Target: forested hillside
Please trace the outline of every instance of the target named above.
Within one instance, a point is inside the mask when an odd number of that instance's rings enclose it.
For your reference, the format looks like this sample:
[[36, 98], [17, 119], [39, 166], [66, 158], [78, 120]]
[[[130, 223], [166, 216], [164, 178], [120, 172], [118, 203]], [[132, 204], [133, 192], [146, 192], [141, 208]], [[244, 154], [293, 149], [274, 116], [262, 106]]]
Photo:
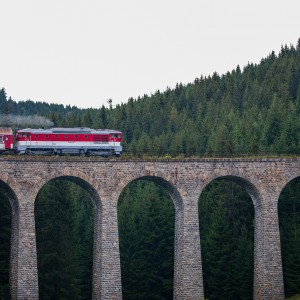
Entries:
[[[300, 38], [296, 46], [283, 46], [278, 55], [272, 52], [258, 64], [248, 64], [244, 69], [238, 68], [222, 75], [216, 73], [211, 76], [196, 78], [194, 82], [186, 85], [178, 83], [175, 88], [129, 100], [123, 104], [103, 106], [98, 109], [80, 109], [76, 107], [34, 102], [30, 100], [17, 102], [7, 96], [5, 89], [0, 90], [0, 114], [1, 126], [9, 125], [14, 127], [37, 126], [85, 126], [95, 128], [111, 128], [123, 130], [125, 154], [136, 156], [165, 156], [184, 157], [214, 155], [280, 155], [300, 154]], [[93, 214], [91, 202], [87, 194], [75, 185], [66, 181], [58, 180], [47, 184], [39, 194], [35, 205], [40, 295], [40, 299], [90, 299], [91, 295]], [[129, 185], [121, 195], [118, 208], [123, 295], [124, 299], [172, 299], [173, 279], [174, 206], [166, 191], [147, 181], [137, 181]], [[253, 295], [253, 235], [254, 210], [250, 196], [239, 185], [221, 180], [214, 180], [203, 192], [199, 200], [199, 214], [205, 295], [206, 299], [251, 299]], [[285, 289], [286, 296], [300, 294], [300, 180], [296, 179], [285, 188], [280, 197], [279, 210]], [[9, 299], [8, 281], [11, 209], [5, 192], [5, 187], [2, 183], [0, 194], [0, 298]], [[16, 116], [32, 116], [29, 118], [21, 118]]]
[[2, 114], [23, 115], [41, 115], [47, 117], [57, 126], [73, 127], [78, 126], [86, 126], [94, 128], [110, 128], [119, 129], [124, 132], [125, 148], [128, 152], [139, 155], [144, 154], [162, 155], [168, 153], [172, 155], [197, 155], [214, 154], [281, 153], [290, 153], [299, 152], [300, 102], [300, 39], [297, 46], [283, 46], [278, 56], [273, 52], [261, 60], [260, 64], [249, 64], [242, 70], [238, 67], [230, 72], [220, 75], [216, 73], [211, 76], [196, 78], [194, 82], [186, 85], [179, 84], [173, 89], [168, 88], [165, 92], [156, 91], [152, 96], [145, 95], [136, 99], [130, 98], [127, 103], [118, 105], [113, 109], [102, 107], [98, 109], [79, 109], [75, 107], [43, 103], [35, 103], [29, 100], [17, 103], [11, 99], [7, 99], [5, 90], [0, 91], [0, 105]]

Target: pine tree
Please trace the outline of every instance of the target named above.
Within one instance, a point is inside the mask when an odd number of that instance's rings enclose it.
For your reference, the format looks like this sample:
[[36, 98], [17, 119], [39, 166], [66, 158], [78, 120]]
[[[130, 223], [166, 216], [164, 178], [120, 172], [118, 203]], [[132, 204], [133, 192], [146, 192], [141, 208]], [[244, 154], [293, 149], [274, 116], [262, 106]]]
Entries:
[[233, 250], [233, 246], [230, 242], [232, 233], [229, 228], [226, 215], [226, 210], [221, 202], [214, 203], [215, 204], [213, 213], [211, 219], [210, 227], [205, 238], [202, 239], [202, 254], [204, 277], [205, 296], [211, 299], [233, 299], [233, 291], [231, 285], [232, 284], [230, 276], [232, 268], [231, 269], [232, 260], [231, 253]]

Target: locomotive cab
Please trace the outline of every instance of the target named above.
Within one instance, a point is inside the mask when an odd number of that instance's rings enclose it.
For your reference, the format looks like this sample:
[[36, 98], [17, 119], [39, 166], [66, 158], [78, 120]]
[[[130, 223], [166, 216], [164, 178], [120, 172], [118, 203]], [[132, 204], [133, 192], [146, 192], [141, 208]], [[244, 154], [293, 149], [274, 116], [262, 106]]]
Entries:
[[1, 152], [14, 149], [13, 148], [13, 133], [11, 128], [0, 128], [0, 150]]
[[111, 147], [114, 149], [114, 154], [117, 156], [121, 155], [122, 151], [122, 147], [120, 143], [121, 143], [122, 137], [122, 133], [120, 131], [116, 131], [111, 133], [110, 132], [109, 138]]

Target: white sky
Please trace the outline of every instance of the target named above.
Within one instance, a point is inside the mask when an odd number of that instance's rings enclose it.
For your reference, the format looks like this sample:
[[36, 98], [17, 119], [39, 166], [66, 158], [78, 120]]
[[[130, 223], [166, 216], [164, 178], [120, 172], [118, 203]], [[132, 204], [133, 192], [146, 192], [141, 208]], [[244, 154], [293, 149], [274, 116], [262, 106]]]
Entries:
[[75, 105], [82, 108], [108, 106], [107, 101], [110, 97], [115, 104], [127, 101], [129, 97], [137, 98], [139, 95], [155, 93], [157, 89], [164, 91], [168, 86], [173, 88], [177, 82], [187, 83], [202, 75], [207, 76], [216, 71], [220, 74], [230, 71], [238, 65], [242, 67], [249, 62], [257, 63], [273, 50], [278, 53], [282, 45], [295, 45], [300, 37], [300, 0], [180, 0], [0, 0], [0, 84], [14, 100], [30, 100]]

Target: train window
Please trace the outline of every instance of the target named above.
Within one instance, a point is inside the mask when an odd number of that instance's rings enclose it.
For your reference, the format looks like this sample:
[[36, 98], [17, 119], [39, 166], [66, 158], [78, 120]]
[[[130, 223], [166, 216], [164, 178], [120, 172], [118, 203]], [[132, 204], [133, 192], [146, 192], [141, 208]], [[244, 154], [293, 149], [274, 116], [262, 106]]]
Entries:
[[8, 141], [8, 137], [6, 135], [5, 140], [7, 143]]
[[65, 138], [68, 138], [68, 135], [66, 133]]
[[85, 136], [86, 140], [88, 137], [86, 134]]
[[55, 137], [58, 138], [58, 134], [56, 134]]
[[2, 141], [2, 135], [0, 135], [0, 141]]
[[48, 134], [46, 134], [45, 137], [48, 138]]
[[78, 135], [75, 135], [75, 138], [78, 138]]
[[40, 136], [37, 134], [34, 136], [37, 138]]
[[30, 136], [30, 133], [27, 133], [27, 138], [31, 137]]
[[120, 138], [120, 135], [118, 134], [115, 135], [116, 138]]

